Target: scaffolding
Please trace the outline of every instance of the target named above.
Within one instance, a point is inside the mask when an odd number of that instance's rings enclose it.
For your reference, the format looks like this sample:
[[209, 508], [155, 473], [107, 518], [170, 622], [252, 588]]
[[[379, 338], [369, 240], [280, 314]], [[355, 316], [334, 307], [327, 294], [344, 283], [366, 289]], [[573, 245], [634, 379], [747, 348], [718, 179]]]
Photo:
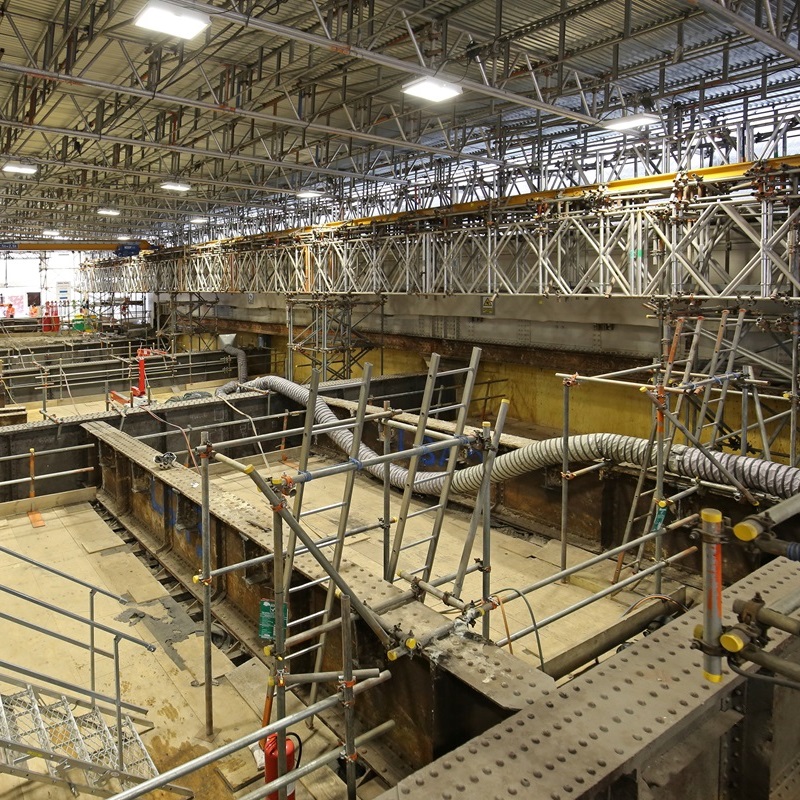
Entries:
[[210, 298], [196, 292], [189, 292], [186, 296], [176, 291], [169, 292], [166, 303], [161, 300], [162, 292], [155, 291], [156, 319], [155, 323], [157, 327], [155, 336], [158, 346], [174, 354], [181, 349], [177, 339], [182, 336], [188, 337], [190, 342], [189, 350], [212, 350], [217, 349], [216, 337], [219, 331], [217, 316], [218, 297]]
[[296, 296], [373, 297], [377, 294], [534, 295], [553, 297], [686, 297], [724, 299], [779, 299], [794, 302], [799, 295], [797, 226], [800, 221], [798, 166], [793, 159], [762, 162], [663, 175], [657, 179], [627, 179], [608, 184], [578, 185], [563, 193], [539, 192], [490, 203], [474, 203], [371, 219], [368, 228], [362, 223], [340, 224], [313, 238], [277, 232], [267, 240], [233, 242], [224, 249], [191, 248], [119, 265], [98, 265], [84, 275], [92, 285], [120, 284], [154, 292], [169, 285], [173, 291], [196, 292], [236, 291]]
[[[581, 384], [623, 387], [637, 393], [652, 404], [652, 423], [644, 458], [639, 467], [633, 497], [622, 536], [622, 544], [663, 529], [668, 514], [680, 513], [680, 501], [706, 488], [759, 506], [766, 494], [754, 490], [729, 468], [722, 456], [727, 453], [753, 457], [753, 464], [775, 462], [798, 466], [798, 356], [800, 313], [796, 310], [771, 315], [748, 307], [707, 307], [695, 302], [659, 301], [651, 307], [661, 327], [662, 352], [650, 363], [637, 368], [596, 375], [557, 373], [564, 386], [561, 540], [562, 544], [562, 569], [566, 568], [566, 547], [569, 533], [567, 519], [570, 480], [615, 466], [603, 459], [573, 471], [570, 462], [570, 389]], [[677, 476], [672, 468], [675, 445], [691, 449], [705, 465], [695, 465], [696, 477]], [[613, 580], [617, 584], [624, 568], [638, 573], [643, 567], [646, 540], [641, 542], [636, 558], [623, 567], [624, 552], [619, 554]], [[663, 538], [658, 532], [653, 539], [652, 559], [661, 561]], [[661, 572], [656, 573], [655, 592], [661, 592]], [[702, 476], [713, 472], [714, 480]]]
[[[295, 354], [305, 357], [313, 370], [319, 371], [322, 380], [351, 379], [355, 368], [360, 369], [367, 354], [376, 348], [376, 344], [359, 330], [359, 326], [376, 313], [380, 313], [380, 325], [383, 330], [383, 311], [385, 299], [379, 296], [372, 300], [335, 295], [287, 297], [286, 308], [289, 339], [287, 351], [286, 372], [288, 378], [292, 380], [297, 366]], [[383, 349], [380, 345], [380, 372], [383, 373]], [[300, 324], [303, 319], [310, 320], [305, 324]]]

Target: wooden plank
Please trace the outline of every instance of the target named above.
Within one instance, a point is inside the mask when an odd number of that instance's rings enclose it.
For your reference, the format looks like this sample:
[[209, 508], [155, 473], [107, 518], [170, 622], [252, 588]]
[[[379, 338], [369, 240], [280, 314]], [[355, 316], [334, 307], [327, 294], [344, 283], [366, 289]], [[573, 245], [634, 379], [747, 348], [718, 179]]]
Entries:
[[27, 515], [30, 521], [31, 527], [38, 528], [45, 527], [46, 524], [40, 512], [31, 510], [33, 511], [28, 511]]

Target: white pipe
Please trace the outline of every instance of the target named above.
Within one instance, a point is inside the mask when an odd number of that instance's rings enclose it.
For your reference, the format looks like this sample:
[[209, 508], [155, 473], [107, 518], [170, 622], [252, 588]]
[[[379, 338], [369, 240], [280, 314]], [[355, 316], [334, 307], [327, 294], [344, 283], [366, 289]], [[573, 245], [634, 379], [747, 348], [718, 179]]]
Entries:
[[[800, 493], [800, 469], [786, 465], [745, 456], [715, 452], [715, 460], [749, 489], [787, 499]], [[590, 463], [601, 459], [636, 466], [655, 462], [655, 452], [648, 457], [649, 440], [619, 434], [594, 433], [569, 437], [568, 447], [571, 462]], [[491, 473], [492, 482], [500, 482], [549, 466], [561, 465], [563, 440], [559, 437], [536, 442], [495, 457]], [[721, 471], [696, 448], [673, 444], [669, 452], [666, 466], [670, 472], [689, 478], [723, 484], [727, 481]], [[308, 404], [310, 393], [306, 387], [276, 376], [265, 376], [243, 384], [233, 381], [217, 389], [216, 394], [222, 396], [238, 391], [269, 390], [277, 392], [304, 406]], [[477, 465], [459, 470], [454, 475], [452, 489], [455, 493], [475, 495], [480, 487], [484, 466]], [[420, 494], [439, 495], [447, 473], [425, 472], [418, 475], [415, 487]], [[315, 418], [320, 424], [341, 422], [319, 396], [315, 408]], [[333, 429], [326, 433], [341, 450], [348, 453], [353, 434], [348, 430]], [[390, 480], [393, 486], [403, 489], [408, 471], [393, 463], [390, 468]], [[361, 462], [377, 457], [377, 453], [361, 443], [358, 458]], [[383, 464], [364, 468], [379, 479], [383, 479]]]

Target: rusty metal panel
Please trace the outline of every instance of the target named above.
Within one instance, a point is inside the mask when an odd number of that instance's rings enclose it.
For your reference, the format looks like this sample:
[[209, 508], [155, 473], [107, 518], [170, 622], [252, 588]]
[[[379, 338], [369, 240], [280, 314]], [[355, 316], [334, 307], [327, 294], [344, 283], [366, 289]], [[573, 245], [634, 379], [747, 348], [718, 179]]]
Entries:
[[[728, 696], [744, 679], [727, 672], [721, 684], [711, 684], [702, 678], [701, 655], [690, 647], [693, 628], [702, 617], [699, 609], [689, 613], [560, 688], [544, 691], [532, 707], [516, 714], [410, 776], [382, 795], [379, 800], [452, 800], [459, 797], [497, 800], [508, 798], [543, 798], [561, 800], [597, 797], [598, 790], [611, 790], [618, 780], [634, 782], [627, 797], [637, 798], [635, 773], [672, 747], [711, 714], [723, 711]], [[784, 559], [777, 559], [726, 590], [726, 607], [734, 596], [748, 596], [758, 589], [770, 604], [790, 593], [796, 585], [797, 565]], [[783, 646], [787, 636], [775, 631], [770, 647]]]

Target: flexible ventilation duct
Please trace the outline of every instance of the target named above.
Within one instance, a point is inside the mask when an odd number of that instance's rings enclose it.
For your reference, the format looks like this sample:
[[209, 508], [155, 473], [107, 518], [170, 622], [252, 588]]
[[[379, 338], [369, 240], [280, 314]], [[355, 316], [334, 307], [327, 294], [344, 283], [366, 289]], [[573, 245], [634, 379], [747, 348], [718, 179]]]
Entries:
[[237, 383], [242, 384], [246, 383], [248, 379], [247, 353], [242, 349], [234, 346], [236, 334], [222, 334], [218, 336], [221, 350], [237, 357]]
[[[781, 464], [733, 454], [715, 453], [717, 461], [749, 489], [784, 498], [800, 493], [800, 469]], [[569, 457], [573, 462], [589, 462], [599, 459], [639, 466], [647, 463], [648, 440], [610, 433], [594, 433], [569, 437]], [[499, 456], [493, 461], [492, 482], [500, 482], [548, 466], [560, 466], [562, 462], [562, 438], [539, 441]], [[697, 449], [674, 444], [668, 456], [667, 467], [669, 471], [687, 478], [697, 478], [716, 483], [727, 483], [726, 476]], [[244, 384], [234, 380], [219, 388], [216, 393], [222, 395], [253, 389], [275, 391], [304, 406], [308, 404], [310, 392], [307, 388], [280, 377], [266, 376]], [[451, 488], [457, 493], [475, 494], [480, 486], [484, 466], [478, 465], [456, 471]], [[440, 494], [446, 474], [427, 472], [418, 476], [420, 494], [435, 495]], [[338, 418], [319, 396], [315, 408], [315, 420], [321, 424], [337, 422]], [[342, 451], [349, 452], [353, 436], [349, 430], [337, 429], [327, 434]], [[408, 471], [393, 463], [390, 468], [390, 480], [395, 487], [404, 488]], [[357, 457], [362, 462], [378, 455], [362, 443]], [[383, 465], [364, 468], [378, 478], [383, 479]], [[656, 462], [655, 449], [650, 455], [650, 464]]]

